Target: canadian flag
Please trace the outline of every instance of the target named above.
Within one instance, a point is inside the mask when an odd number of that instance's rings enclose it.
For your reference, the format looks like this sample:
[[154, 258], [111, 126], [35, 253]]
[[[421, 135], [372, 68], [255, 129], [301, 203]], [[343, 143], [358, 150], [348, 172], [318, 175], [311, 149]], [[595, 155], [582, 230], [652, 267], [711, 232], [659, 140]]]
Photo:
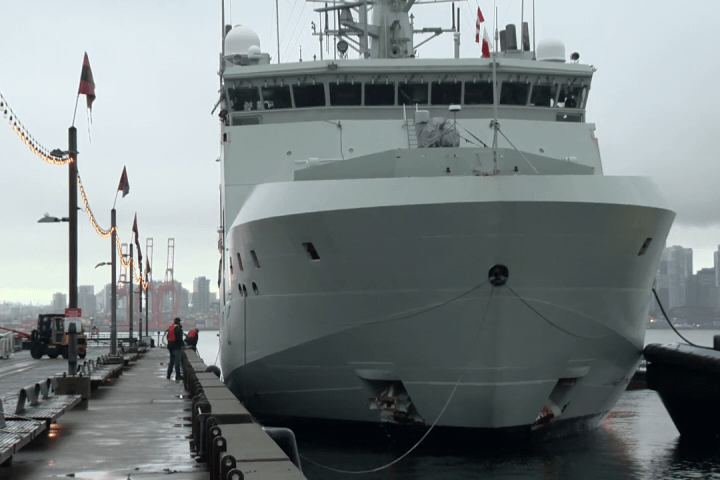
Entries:
[[476, 43], [480, 43], [480, 36], [484, 21], [484, 18], [481, 11], [479, 7], [478, 7], [477, 11], [476, 30], [476, 36], [475, 41]]
[[484, 27], [483, 29], [483, 37], [481, 49], [482, 53], [481, 57], [484, 58], [490, 58], [490, 40], [486, 29]]

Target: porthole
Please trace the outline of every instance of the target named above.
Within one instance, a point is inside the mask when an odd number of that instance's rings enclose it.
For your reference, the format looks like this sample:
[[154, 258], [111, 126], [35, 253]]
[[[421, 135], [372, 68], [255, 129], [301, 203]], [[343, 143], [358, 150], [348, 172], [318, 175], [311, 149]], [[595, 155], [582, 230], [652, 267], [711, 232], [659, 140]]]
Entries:
[[230, 274], [232, 275], [234, 274], [233, 269], [233, 267], [232, 258], [229, 258], [229, 264]]
[[255, 251], [251, 249], [250, 253], [253, 260], [253, 262], [256, 267], [256, 268], [260, 268], [260, 266], [258, 258]]
[[259, 294], [259, 290], [257, 284], [254, 282], [252, 282], [252, 287], [255, 294], [257, 295]]
[[245, 285], [246, 284], [242, 284], [242, 289], [244, 297], [245, 296], [247, 296], [247, 289]]
[[492, 285], [497, 287], [505, 285], [507, 281], [509, 276], [509, 272], [507, 267], [503, 265], [497, 264], [490, 268], [488, 275], [488, 280]]
[[238, 284], [238, 288], [241, 296], [243, 296], [243, 294], [242, 285], [240, 284]]
[[240, 271], [244, 271], [243, 265], [240, 253], [238, 252], [237, 254], [238, 266], [240, 270]]

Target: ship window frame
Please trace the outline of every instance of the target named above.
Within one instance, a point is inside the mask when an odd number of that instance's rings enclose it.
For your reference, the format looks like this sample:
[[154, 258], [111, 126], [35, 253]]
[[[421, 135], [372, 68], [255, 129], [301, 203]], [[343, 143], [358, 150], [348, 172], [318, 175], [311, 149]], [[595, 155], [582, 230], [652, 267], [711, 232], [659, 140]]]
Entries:
[[[290, 85], [268, 85], [266, 86], [260, 87], [260, 92], [262, 101], [263, 109], [266, 110], [285, 110], [292, 109], [294, 106], [292, 94]], [[265, 100], [265, 90], [269, 91], [274, 90], [285, 90], [287, 94], [287, 107], [284, 103], [280, 106], [277, 106], [273, 103], [273, 106], [269, 107], [267, 102], [271, 101], [274, 102], [276, 100]]]
[[[498, 105], [507, 106], [527, 106], [529, 101], [531, 88], [529, 82], [523, 81], [504, 80], [499, 84], [498, 101]], [[503, 97], [507, 92], [516, 88], [517, 87], [524, 87], [526, 91], [525, 94], [525, 98], [523, 103], [511, 103], [506, 100], [512, 99], [512, 97]], [[519, 102], [522, 97], [517, 93], [517, 89], [514, 93], [507, 94], [515, 97]], [[513, 87], [507, 90], [504, 87]]]
[[237, 252], [238, 268], [239, 266], [240, 271], [244, 271], [244, 269], [242, 261], [240, 252]]
[[[551, 83], [536, 83], [532, 85], [530, 93], [529, 106], [543, 108], [557, 108], [557, 100], [560, 87], [559, 85]], [[550, 105], [537, 105], [532, 102], [536, 101], [536, 88], [550, 88], [550, 98], [549, 96]]]
[[[413, 105], [421, 105], [425, 106], [429, 105], [430, 98], [429, 89], [429, 84], [424, 82], [405, 82], [398, 84], [397, 93], [397, 98], [400, 105], [412, 106]], [[418, 86], [417, 91], [422, 93], [422, 86], [425, 90], [425, 94], [424, 101], [415, 101], [415, 98], [408, 98], [409, 102], [407, 103], [401, 101], [401, 96], [403, 92], [401, 90], [405, 89]]]
[[[363, 106], [363, 90], [361, 82], [331, 82], [328, 86], [328, 90], [330, 106], [337, 107], [344, 107]], [[339, 104], [337, 95], [348, 93], [341, 90], [346, 89], [349, 91], [356, 90], [355, 92], [349, 92], [352, 94], [343, 98], [351, 98], [354, 103], [346, 103], [340, 102]]]
[[[324, 82], [319, 82], [315, 84], [295, 84], [291, 86], [295, 108], [321, 108], [329, 106], [328, 105], [327, 93]], [[314, 104], [307, 103], [302, 105], [298, 105], [298, 89], [302, 90], [305, 89], [314, 89], [320, 90], [321, 89], [323, 93], [322, 96], [322, 103], [318, 103]], [[311, 97], [303, 97], [301, 94], [300, 98], [306, 99]]]
[[[463, 91], [461, 82], [441, 82], [431, 82], [430, 87], [430, 104], [433, 105], [449, 106], [450, 105], [460, 105], [462, 101]], [[448, 90], [448, 87], [459, 90], [457, 92], [456, 101], [449, 102], [439, 101], [436, 102], [435, 93], [437, 88], [438, 91], [443, 90]], [[444, 94], [447, 95], [447, 92]]]
[[[571, 109], [584, 109], [587, 96], [587, 87], [581, 83], [577, 85], [579, 78], [572, 78], [574, 79], [569, 79], [565, 82], [560, 83], [558, 91], [558, 95], [556, 104], [558, 108]], [[576, 97], [576, 104], [572, 106], [567, 106], [567, 97], [565, 93], [568, 90], [574, 90]]]
[[[235, 83], [227, 88], [227, 94], [228, 102], [231, 107], [231, 111], [234, 113], [257, 111], [261, 109], [262, 102], [259, 87], [251, 85], [244, 85]], [[240, 100], [243, 100], [243, 108], [236, 108], [236, 106], [240, 101], [235, 98], [236, 92], [240, 92], [244, 91], [249, 92], [254, 90], [255, 93], [249, 102], [241, 96]], [[249, 105], [250, 103], [250, 108], [245, 108]]]
[[[389, 83], [364, 83], [364, 106], [397, 106], [397, 85], [394, 81]], [[378, 86], [378, 89], [387, 88], [392, 89], [392, 103], [368, 103], [368, 98], [378, 98], [383, 95], [377, 95], [374, 93], [368, 94], [368, 88], [374, 88]]]
[[[493, 105], [494, 101], [492, 90], [493, 90], [493, 86], [491, 82], [473, 81], [464, 81], [463, 98], [463, 104], [472, 106], [485, 105]], [[468, 86], [481, 87], [489, 88], [490, 92], [490, 98], [489, 102], [485, 103], [481, 102], [476, 102], [468, 103]], [[475, 91], [470, 95], [476, 97], [480, 97]]]

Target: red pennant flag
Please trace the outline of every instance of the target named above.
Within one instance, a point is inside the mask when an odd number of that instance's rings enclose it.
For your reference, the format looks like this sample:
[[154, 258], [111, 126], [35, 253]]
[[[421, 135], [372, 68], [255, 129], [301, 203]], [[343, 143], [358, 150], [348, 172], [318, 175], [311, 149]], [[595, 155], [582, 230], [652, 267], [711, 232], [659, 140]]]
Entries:
[[138, 233], [137, 220], [137, 214], [135, 214], [134, 221], [132, 229], [132, 232], [135, 234], [136, 238], [136, 242], [137, 240]]
[[481, 46], [482, 52], [482, 58], [490, 58], [490, 42], [488, 34], [486, 29], [483, 29], [483, 35], [482, 48]]
[[480, 37], [482, 26], [484, 22], [484, 18], [481, 11], [479, 7], [478, 8], [477, 12], [476, 29], [476, 36], [475, 41], [476, 43], [480, 43]]
[[82, 94], [86, 95], [87, 108], [92, 110], [92, 104], [96, 97], [95, 92], [95, 85], [87, 53], [85, 52], [81, 76], [78, 94]]
[[138, 260], [140, 275], [142, 275], [142, 255], [140, 246], [139, 241], [139, 236], [137, 222], [137, 214], [135, 214], [132, 230], [135, 236], [135, 243], [137, 250]]
[[126, 167], [124, 167], [118, 188], [118, 191], [122, 191], [123, 193], [123, 199], [129, 192], [129, 183], [126, 171]]

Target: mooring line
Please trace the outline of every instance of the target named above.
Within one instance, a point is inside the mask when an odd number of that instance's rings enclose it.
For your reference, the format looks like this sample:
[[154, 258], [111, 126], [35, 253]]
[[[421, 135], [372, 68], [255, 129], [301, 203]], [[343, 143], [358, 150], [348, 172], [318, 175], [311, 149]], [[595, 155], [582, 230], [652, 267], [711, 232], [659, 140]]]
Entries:
[[[339, 469], [318, 463], [301, 454], [300, 457], [304, 460], [314, 465], [324, 469], [338, 473], [349, 474], [365, 474], [374, 473], [388, 468], [404, 459], [418, 447], [427, 437], [435, 427], [443, 415], [450, 403], [457, 389], [467, 370], [468, 361], [466, 361], [462, 373], [456, 382], [448, 399], [433, 423], [426, 433], [421, 437], [415, 445], [414, 445], [402, 455], [391, 462], [382, 466], [373, 469], [356, 471]], [[480, 322], [474, 339], [477, 340], [479, 333], [487, 315], [495, 287], [493, 286], [489, 296], [483, 316]]]

